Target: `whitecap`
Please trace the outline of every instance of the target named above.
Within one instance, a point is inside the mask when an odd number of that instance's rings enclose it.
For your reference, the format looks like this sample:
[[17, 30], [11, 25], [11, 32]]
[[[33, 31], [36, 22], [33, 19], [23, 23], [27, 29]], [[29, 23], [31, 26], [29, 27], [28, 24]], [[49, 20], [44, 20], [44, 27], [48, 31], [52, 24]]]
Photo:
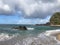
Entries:
[[27, 27], [27, 30], [34, 30], [34, 28]]

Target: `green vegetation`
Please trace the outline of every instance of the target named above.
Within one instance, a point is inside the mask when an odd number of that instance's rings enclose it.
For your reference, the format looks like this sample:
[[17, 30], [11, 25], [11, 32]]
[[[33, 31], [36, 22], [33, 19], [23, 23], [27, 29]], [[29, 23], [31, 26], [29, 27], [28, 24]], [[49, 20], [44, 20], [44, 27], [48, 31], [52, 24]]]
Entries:
[[57, 13], [54, 13], [50, 20], [50, 24], [53, 25], [60, 25], [60, 12], [55, 12]]

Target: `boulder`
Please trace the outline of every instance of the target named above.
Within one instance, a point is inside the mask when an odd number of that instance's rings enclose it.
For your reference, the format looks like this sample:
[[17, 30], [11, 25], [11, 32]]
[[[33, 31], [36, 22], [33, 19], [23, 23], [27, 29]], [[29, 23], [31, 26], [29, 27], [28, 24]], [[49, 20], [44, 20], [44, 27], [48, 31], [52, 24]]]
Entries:
[[24, 26], [17, 26], [19, 27], [15, 27], [14, 29], [25, 30], [26, 30], [28, 29]]

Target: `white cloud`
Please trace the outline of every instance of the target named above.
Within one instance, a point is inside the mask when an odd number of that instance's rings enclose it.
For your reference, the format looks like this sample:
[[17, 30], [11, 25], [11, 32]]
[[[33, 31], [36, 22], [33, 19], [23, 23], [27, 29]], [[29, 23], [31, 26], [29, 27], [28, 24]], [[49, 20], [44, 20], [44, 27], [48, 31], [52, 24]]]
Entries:
[[9, 5], [7, 4], [5, 4], [1, 1], [3, 0], [0, 0], [0, 14], [10, 14], [11, 13], [11, 9]]
[[7, 5], [5, 5], [1, 8], [3, 8], [3, 10], [10, 11], [10, 7]]
[[[11, 1], [9, 5], [9, 1], [5, 0], [0, 0], [0, 15], [8, 15], [14, 13], [15, 13], [15, 9], [13, 7], [13, 3], [11, 7]], [[6, 1], [8, 2], [5, 2]]]
[[23, 13], [21, 14], [25, 17], [23, 18], [44, 18], [48, 16], [53, 14], [54, 12], [59, 11], [60, 11], [60, 0], [0, 0], [0, 14], [8, 14], [15, 13], [19, 11], [22, 12], [19, 14]]
[[[53, 13], [60, 10], [60, 1], [58, 0], [56, 2], [56, 0], [52, 2], [52, 1], [44, 3], [42, 0], [30, 0], [32, 1], [26, 0], [19, 0], [20, 4], [19, 2], [20, 9], [22, 9], [22, 11], [25, 15], [23, 16], [27, 18], [32, 18], [30, 17], [35, 18], [43, 18], [49, 15], [53, 15], [51, 14]], [[59, 9], [58, 10], [58, 8], [59, 8]]]

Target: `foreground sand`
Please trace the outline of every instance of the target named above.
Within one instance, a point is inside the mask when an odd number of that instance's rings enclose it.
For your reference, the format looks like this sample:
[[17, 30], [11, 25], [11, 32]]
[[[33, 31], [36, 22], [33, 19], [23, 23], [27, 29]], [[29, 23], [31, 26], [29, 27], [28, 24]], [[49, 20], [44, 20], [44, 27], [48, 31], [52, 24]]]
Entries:
[[52, 26], [60, 26], [60, 25], [49, 25]]
[[59, 32], [56, 36], [56, 39], [60, 41], [60, 34]]

